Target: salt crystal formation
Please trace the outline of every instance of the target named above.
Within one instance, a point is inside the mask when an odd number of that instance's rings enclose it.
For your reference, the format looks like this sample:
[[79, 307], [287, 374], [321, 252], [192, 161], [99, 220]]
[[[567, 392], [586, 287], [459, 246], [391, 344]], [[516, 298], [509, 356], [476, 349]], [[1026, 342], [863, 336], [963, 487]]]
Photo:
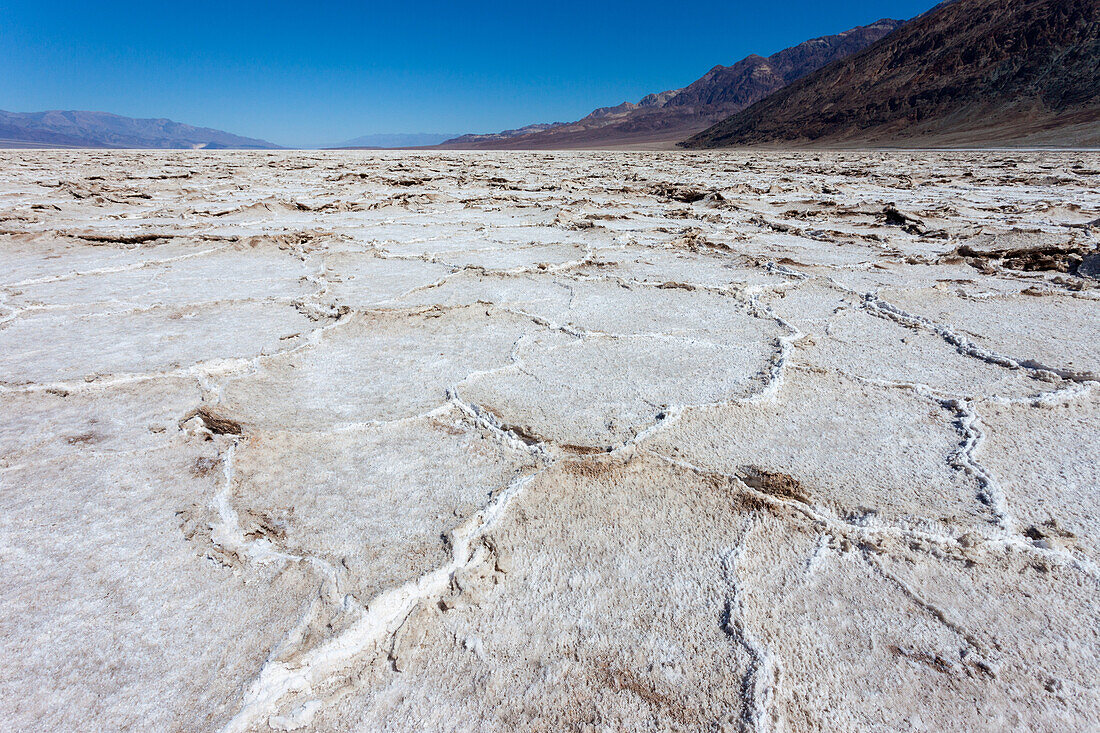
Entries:
[[20, 151], [0, 154], [0, 491], [1, 713], [6, 730], [1083, 730], [1100, 726], [1100, 281], [1100, 155], [1089, 153], [605, 153], [523, 154]]

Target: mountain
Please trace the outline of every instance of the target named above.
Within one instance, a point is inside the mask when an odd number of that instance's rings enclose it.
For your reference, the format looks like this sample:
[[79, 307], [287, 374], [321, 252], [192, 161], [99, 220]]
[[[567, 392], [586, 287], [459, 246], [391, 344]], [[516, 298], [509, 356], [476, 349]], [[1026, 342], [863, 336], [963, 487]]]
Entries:
[[278, 149], [278, 145], [262, 140], [243, 137], [213, 129], [196, 127], [163, 119], [135, 119], [102, 112], [74, 111], [51, 111], [32, 113], [16, 113], [0, 111], [0, 148], [46, 148], [59, 147], [98, 148], [245, 149]]
[[813, 39], [766, 57], [751, 55], [731, 66], [716, 66], [699, 79], [686, 87], [648, 95], [636, 103], [625, 102], [616, 106], [599, 108], [577, 122], [540, 124], [494, 134], [465, 135], [446, 142], [438, 147], [458, 149], [524, 149], [575, 148], [664, 143], [671, 143], [704, 129], [835, 60], [857, 52], [896, 29], [902, 21], [884, 19], [839, 34]]
[[1100, 0], [960, 0], [939, 6], [862, 51], [826, 67], [684, 142], [684, 147], [701, 148], [760, 144], [897, 145], [933, 147], [1016, 145], [1100, 146]]
[[426, 133], [395, 133], [393, 134], [374, 134], [358, 137], [339, 144], [334, 148], [405, 148], [429, 146], [435, 145], [455, 137], [454, 134]]

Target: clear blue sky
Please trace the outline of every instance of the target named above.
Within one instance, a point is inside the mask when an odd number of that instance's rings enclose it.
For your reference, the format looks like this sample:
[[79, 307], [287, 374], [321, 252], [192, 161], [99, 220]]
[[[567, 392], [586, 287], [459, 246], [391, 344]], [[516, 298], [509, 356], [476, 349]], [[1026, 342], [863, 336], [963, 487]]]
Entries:
[[0, 0], [0, 109], [23, 112], [50, 109], [88, 109], [139, 117], [162, 117], [294, 145], [332, 143], [370, 133], [417, 132], [489, 132], [535, 122], [576, 119], [595, 107], [636, 100], [647, 93], [685, 85], [716, 64], [730, 64], [750, 53], [766, 55], [809, 38], [834, 33], [884, 17], [909, 18], [932, 7], [936, 0], [788, 0], [784, 2], [685, 2], [548, 0], [533, 6], [515, 2], [449, 2], [394, 0], [383, 2], [123, 2], [115, 0]]

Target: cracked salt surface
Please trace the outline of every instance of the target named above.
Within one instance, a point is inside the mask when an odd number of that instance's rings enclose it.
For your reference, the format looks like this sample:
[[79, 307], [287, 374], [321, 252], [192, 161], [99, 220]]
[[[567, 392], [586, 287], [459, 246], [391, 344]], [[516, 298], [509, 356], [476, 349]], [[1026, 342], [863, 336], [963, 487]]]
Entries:
[[1100, 285], [1066, 256], [971, 257], [997, 243], [1095, 251], [1100, 200], [1096, 153], [395, 153], [24, 151], [0, 154], [0, 468], [2, 588], [0, 714], [12, 729], [402, 730], [419, 729], [883, 730], [1088, 729], [1100, 720], [1100, 499], [1097, 320]]

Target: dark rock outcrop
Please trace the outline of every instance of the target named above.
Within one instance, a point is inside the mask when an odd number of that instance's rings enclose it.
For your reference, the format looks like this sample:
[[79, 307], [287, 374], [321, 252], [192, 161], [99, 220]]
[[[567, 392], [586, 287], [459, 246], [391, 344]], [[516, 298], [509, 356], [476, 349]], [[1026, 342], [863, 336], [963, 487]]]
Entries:
[[984, 145], [1043, 145], [1094, 146], [1100, 144], [1100, 0], [959, 0], [938, 6], [869, 47], [829, 65], [687, 140], [684, 146], [698, 148], [749, 145], [789, 144], [955, 146]]

